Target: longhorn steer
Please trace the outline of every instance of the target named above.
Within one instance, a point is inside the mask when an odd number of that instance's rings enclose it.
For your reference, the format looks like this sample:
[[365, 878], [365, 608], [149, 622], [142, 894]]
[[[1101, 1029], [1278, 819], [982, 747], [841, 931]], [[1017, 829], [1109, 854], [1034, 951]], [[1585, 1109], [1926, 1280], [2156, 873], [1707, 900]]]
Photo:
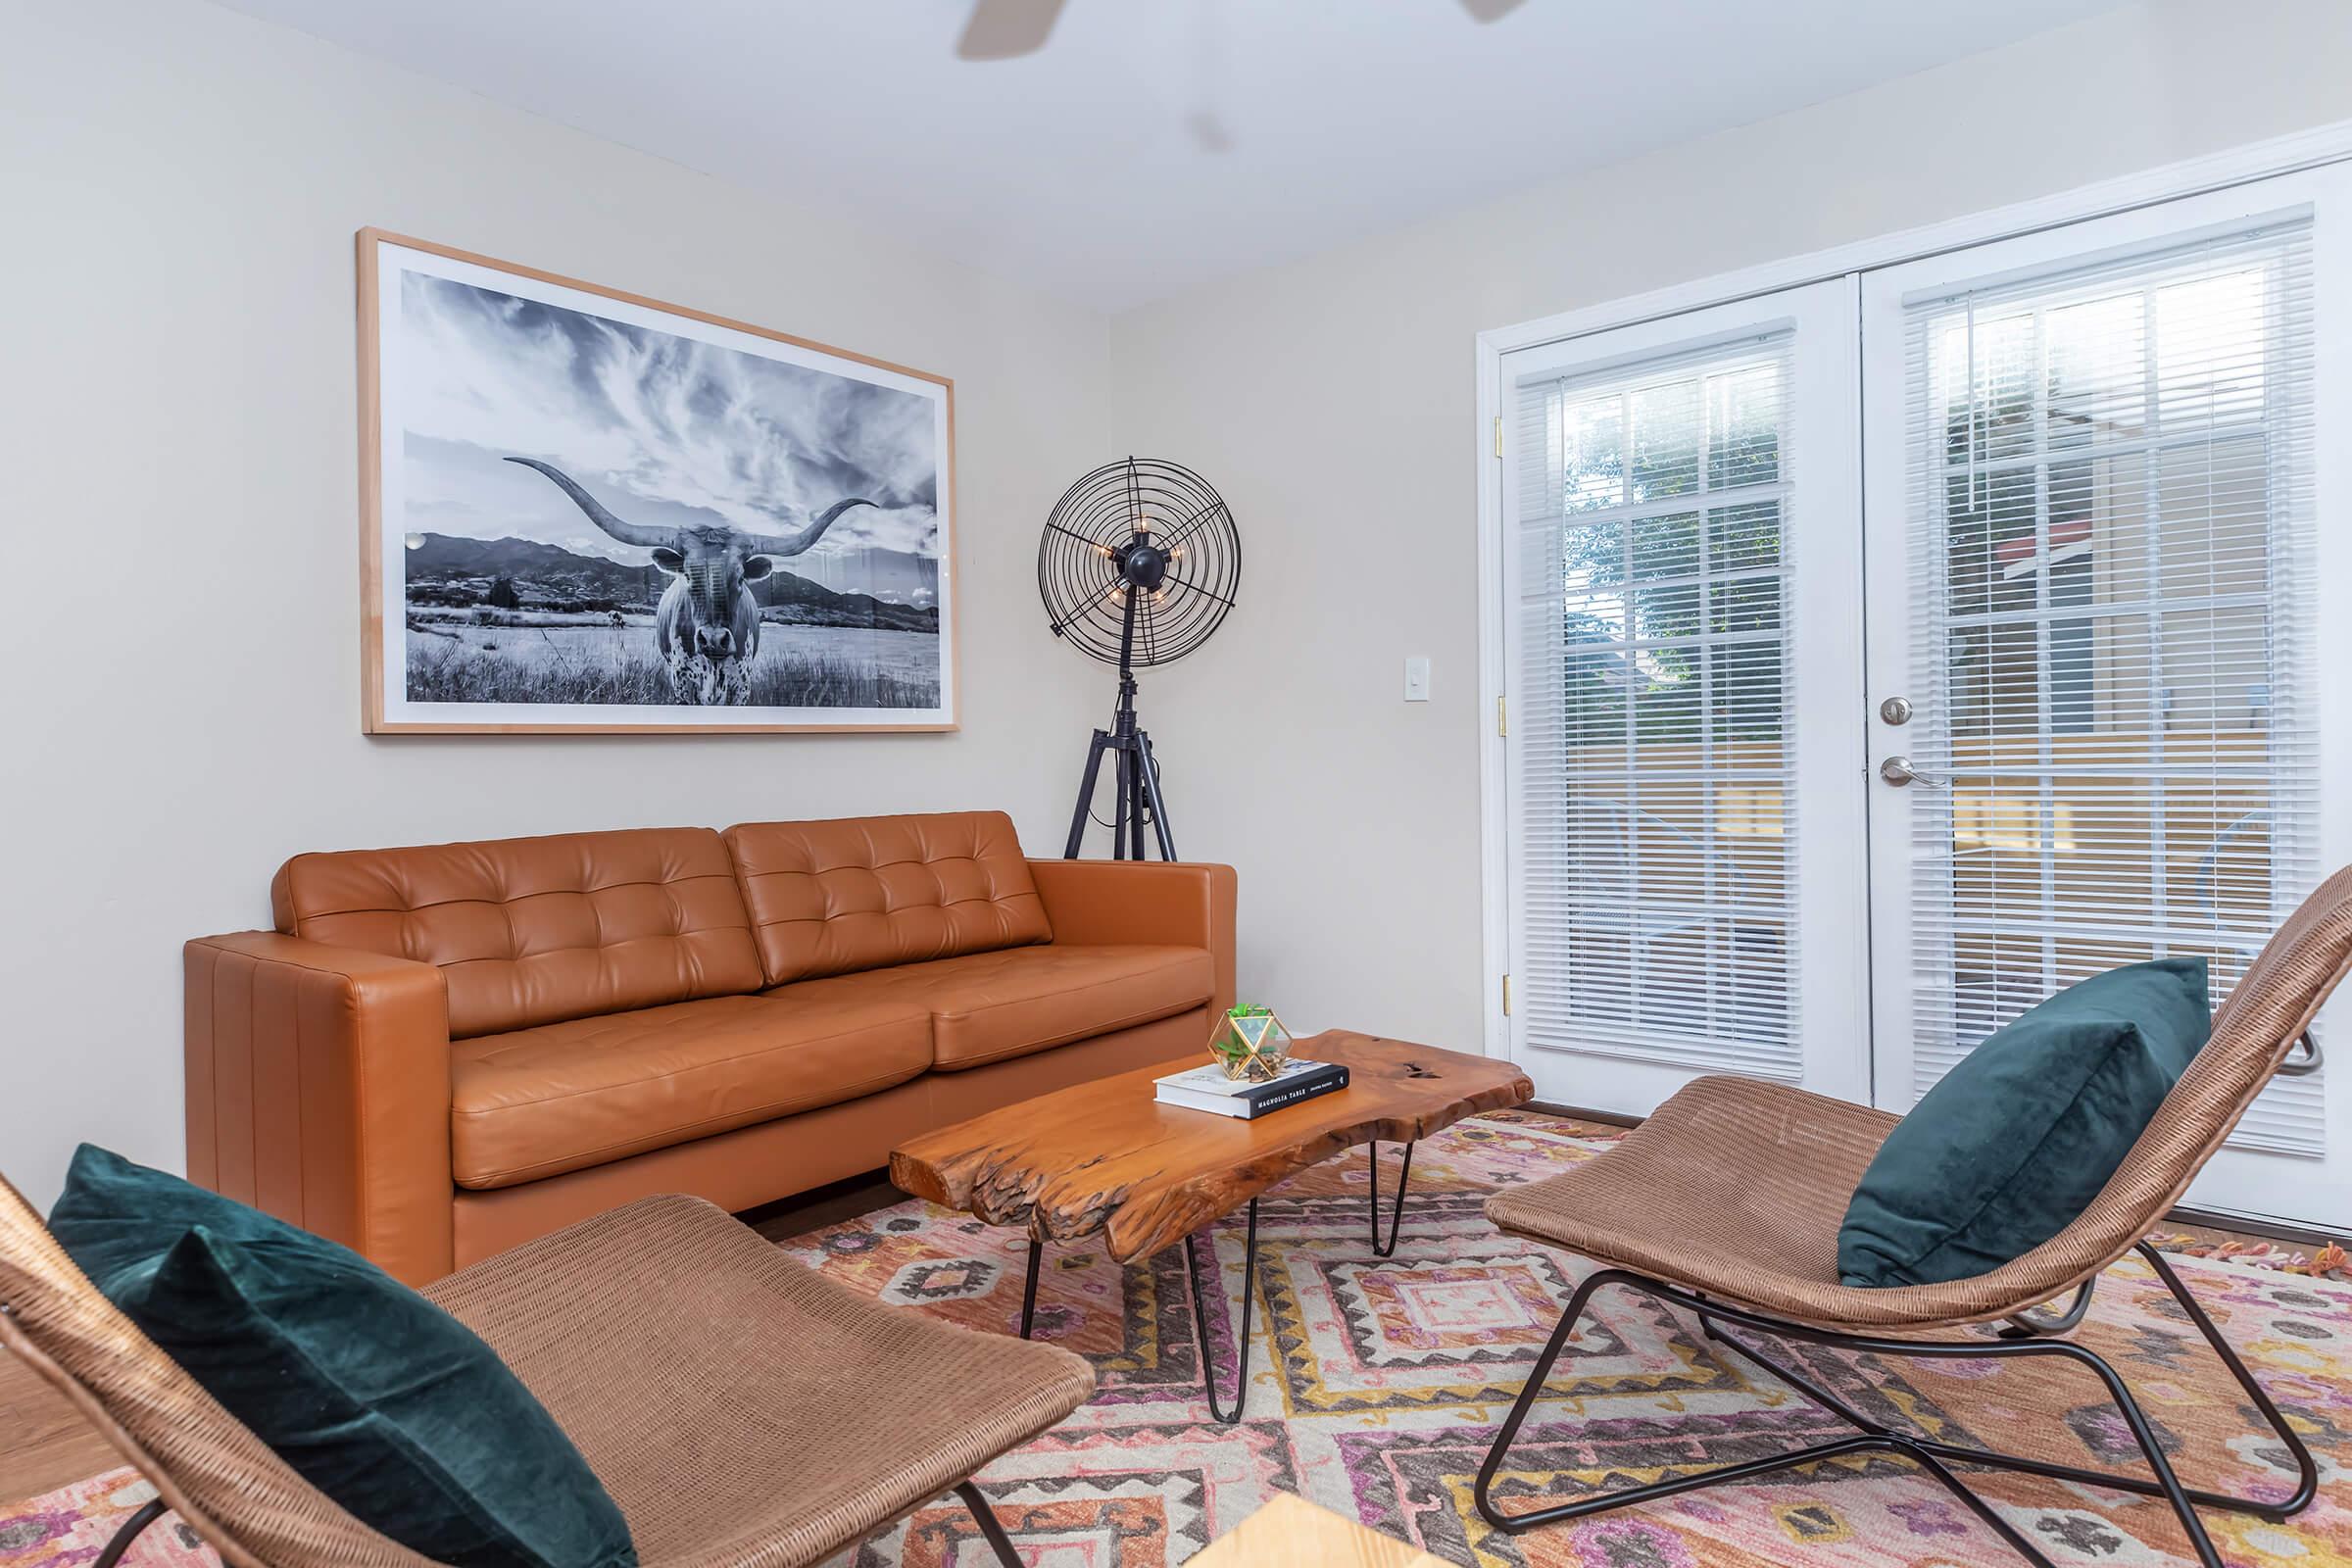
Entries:
[[766, 577], [773, 569], [772, 558], [790, 558], [810, 549], [839, 516], [855, 507], [875, 505], [861, 498], [845, 499], [828, 508], [798, 533], [787, 535], [754, 533], [724, 525], [659, 527], [630, 523], [617, 518], [562, 470], [533, 459], [511, 457], [506, 460], [538, 470], [564, 491], [598, 527], [620, 542], [650, 549], [656, 565], [671, 577], [655, 614], [658, 647], [668, 667], [676, 700], [681, 705], [743, 705], [750, 701], [750, 675], [760, 637], [760, 609], [747, 583]]

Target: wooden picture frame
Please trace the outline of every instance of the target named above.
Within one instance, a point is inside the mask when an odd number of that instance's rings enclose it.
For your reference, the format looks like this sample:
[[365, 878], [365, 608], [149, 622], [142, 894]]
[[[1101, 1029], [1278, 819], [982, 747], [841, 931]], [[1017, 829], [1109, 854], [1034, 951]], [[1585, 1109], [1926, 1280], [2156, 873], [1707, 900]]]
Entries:
[[[943, 732], [958, 728], [961, 696], [955, 546], [954, 383], [952, 379], [719, 316], [370, 227], [358, 230], [363, 727], [369, 734], [671, 734]], [[824, 430], [823, 443], [792, 440], [800, 428]]]

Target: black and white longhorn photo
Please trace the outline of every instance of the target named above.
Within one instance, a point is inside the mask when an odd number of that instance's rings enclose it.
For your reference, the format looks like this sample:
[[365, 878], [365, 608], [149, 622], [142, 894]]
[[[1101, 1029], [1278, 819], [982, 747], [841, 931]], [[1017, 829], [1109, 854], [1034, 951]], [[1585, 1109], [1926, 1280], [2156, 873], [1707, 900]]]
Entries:
[[951, 525], [952, 383], [777, 334], [366, 230], [361, 236], [363, 314], [375, 354], [363, 368], [364, 432], [376, 479], [368, 492], [368, 726], [370, 730], [940, 729], [956, 724]]

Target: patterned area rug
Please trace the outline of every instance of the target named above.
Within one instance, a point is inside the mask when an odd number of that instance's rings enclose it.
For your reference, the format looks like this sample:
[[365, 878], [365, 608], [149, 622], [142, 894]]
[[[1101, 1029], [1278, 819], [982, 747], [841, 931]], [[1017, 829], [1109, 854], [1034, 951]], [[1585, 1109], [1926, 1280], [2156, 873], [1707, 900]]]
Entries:
[[[1370, 1249], [1366, 1161], [1360, 1149], [1301, 1175], [1263, 1201], [1249, 1419], [1230, 1429], [1208, 1422], [1180, 1252], [1120, 1269], [1094, 1248], [1047, 1250], [1038, 1332], [1089, 1356], [1102, 1373], [1101, 1394], [1069, 1422], [983, 1472], [983, 1485], [1034, 1568], [1151, 1568], [1183, 1560], [1281, 1491], [1292, 1491], [1454, 1562], [1552, 1568], [1756, 1568], [1769, 1564], [1962, 1568], [2015, 1563], [2006, 1548], [1940, 1489], [1900, 1461], [1873, 1455], [1515, 1538], [1491, 1533], [1472, 1510], [1468, 1489], [1494, 1431], [1587, 1263], [1498, 1235], [1480, 1214], [1486, 1194], [1597, 1154], [1616, 1135], [1534, 1112], [1505, 1112], [1465, 1122], [1416, 1152], [1402, 1246], [1384, 1262]], [[1607, 1294], [1520, 1441], [1511, 1482], [1561, 1496], [1794, 1447], [1843, 1430], [1835, 1419], [1705, 1341], [1689, 1322], [1643, 1298]], [[2321, 1499], [2287, 1526], [2208, 1513], [2216, 1543], [2230, 1564], [2352, 1568], [2352, 1482], [2339, 1467], [2352, 1427], [2352, 1288], [2302, 1257], [2185, 1260], [2180, 1272], [2312, 1445], [2324, 1467]], [[2023, 1365], [1897, 1364], [1787, 1345], [1780, 1348], [1861, 1408], [1960, 1443], [1990, 1443], [2079, 1464], [2132, 1467], [2137, 1450], [2090, 1378]], [[2142, 1264], [2113, 1269], [2080, 1337], [2126, 1372], [2190, 1486], [2285, 1496], [2293, 1469]], [[912, 1200], [784, 1244], [797, 1257], [885, 1300], [991, 1332], [1011, 1332], [1019, 1314], [1025, 1249], [1016, 1236]], [[2020, 1477], [1977, 1474], [1971, 1480], [2058, 1563], [2185, 1564], [2187, 1544], [2161, 1503]], [[148, 1489], [121, 1471], [0, 1513], [0, 1566], [84, 1565]], [[993, 1559], [951, 1497], [840, 1557], [847, 1568], [987, 1568]], [[1213, 1237], [1228, 1300], [1211, 1304], [1209, 1334], [1220, 1368], [1230, 1368], [1244, 1243], [1238, 1218]], [[152, 1531], [126, 1562], [178, 1566], [216, 1561], [173, 1530]]]

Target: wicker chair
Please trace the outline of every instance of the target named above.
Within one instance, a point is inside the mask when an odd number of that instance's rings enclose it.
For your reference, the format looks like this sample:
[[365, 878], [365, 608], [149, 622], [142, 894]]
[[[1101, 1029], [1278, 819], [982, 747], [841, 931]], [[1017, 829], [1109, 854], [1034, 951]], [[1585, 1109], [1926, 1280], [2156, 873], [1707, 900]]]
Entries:
[[[646, 1568], [743, 1568], [811, 1564], [953, 1489], [970, 1509], [973, 1526], [1008, 1568], [1019, 1560], [970, 1475], [998, 1455], [1056, 1423], [1089, 1397], [1095, 1377], [1085, 1361], [1056, 1348], [978, 1335], [857, 1296], [797, 1263], [712, 1204], [675, 1196], [649, 1198], [466, 1269], [424, 1292], [489, 1342], [561, 1423], [625, 1514]], [[140, 1333], [80, 1273], [20, 1196], [0, 1182], [0, 1341], [57, 1388], [156, 1486], [160, 1498], [129, 1519], [97, 1562], [110, 1568], [141, 1528], [172, 1510], [235, 1568], [425, 1568], [427, 1560], [363, 1524], [310, 1485]]]
[[[2049, 1560], [1961, 1481], [1951, 1463], [1990, 1466], [2165, 1499], [2207, 1568], [2223, 1565], [2195, 1510], [2199, 1505], [2282, 1520], [2310, 1504], [2318, 1477], [2311, 1453], [2159, 1252], [2144, 1242], [2275, 1073], [2310, 1072], [2319, 1060], [2307, 1028], [2352, 963], [2352, 867], [2331, 877], [2278, 929], [2217, 1012], [2211, 1037], [2094, 1202], [2047, 1243], [1981, 1276], [1945, 1283], [1868, 1290], [1839, 1283], [1836, 1240], [1849, 1197], [1896, 1116], [1781, 1086], [1713, 1076], [1690, 1083], [1604, 1156], [1553, 1178], [1495, 1194], [1485, 1212], [1503, 1231], [1585, 1255], [1603, 1265], [1581, 1282], [1496, 1438], [1473, 1488], [1477, 1508], [1507, 1534], [1869, 1449], [1907, 1454], [2032, 1562], [2049, 1568]], [[1640, 1292], [1694, 1314], [1705, 1333], [1854, 1426], [1855, 1434], [1789, 1452], [1543, 1507], [1503, 1512], [1494, 1495], [1507, 1451], [1593, 1294], [1614, 1285]], [[2145, 1454], [2153, 1479], [2089, 1470], [1936, 1440], [1885, 1426], [1727, 1328], [1882, 1356], [1931, 1358], [2047, 1357], [2083, 1366], [2102, 1382]], [[2180, 1483], [2123, 1378], [2095, 1352], [2059, 1337], [2082, 1319], [2096, 1276], [2136, 1250], [2230, 1371], [2299, 1469], [2300, 1485], [2286, 1500], [2242, 1498], [2190, 1489]], [[2004, 1322], [1996, 1337], [1923, 1341], [1893, 1335]], [[2073, 1302], [2060, 1314], [2044, 1307], [2072, 1291]], [[1512, 1480], [1501, 1491], [1523, 1498], [1531, 1489]]]

